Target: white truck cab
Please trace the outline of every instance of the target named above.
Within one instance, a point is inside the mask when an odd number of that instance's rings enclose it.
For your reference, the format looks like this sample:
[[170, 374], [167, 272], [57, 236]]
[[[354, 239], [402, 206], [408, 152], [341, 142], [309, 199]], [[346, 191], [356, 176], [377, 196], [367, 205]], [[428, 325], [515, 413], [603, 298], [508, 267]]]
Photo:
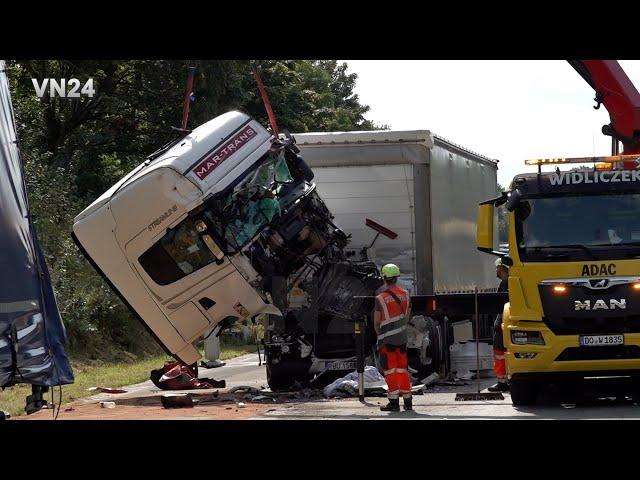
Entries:
[[[304, 199], [315, 201], [315, 186], [310, 181], [313, 175], [299, 155], [295, 145], [278, 140], [256, 121], [245, 114], [235, 111], [219, 116], [192, 131], [159, 156], [144, 162], [97, 199], [74, 219], [73, 238], [85, 255], [122, 298], [139, 316], [166, 351], [187, 364], [196, 363], [201, 355], [193, 343], [219, 325], [264, 314], [282, 315], [270, 298], [270, 283], [274, 275], [286, 275], [303, 264], [303, 258], [322, 249], [333, 235], [340, 235], [340, 231], [327, 224], [309, 225], [295, 207]], [[278, 222], [279, 228], [268, 228]]]

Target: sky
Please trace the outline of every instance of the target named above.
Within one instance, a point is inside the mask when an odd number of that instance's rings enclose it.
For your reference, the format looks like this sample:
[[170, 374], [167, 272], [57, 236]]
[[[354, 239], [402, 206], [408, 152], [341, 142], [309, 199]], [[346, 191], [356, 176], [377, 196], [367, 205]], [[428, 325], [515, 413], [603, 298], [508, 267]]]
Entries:
[[[498, 181], [505, 189], [516, 174], [537, 169], [524, 165], [524, 160], [532, 158], [575, 157], [611, 154], [611, 138], [601, 134], [601, 126], [610, 122], [607, 108], [593, 109], [595, 92], [566, 61], [557, 60], [547, 61], [424, 61], [342, 60], [347, 62], [350, 72], [358, 74], [355, 90], [362, 103], [371, 107], [365, 117], [394, 130], [428, 130], [468, 149], [499, 161]], [[640, 61], [621, 61], [620, 64], [634, 84], [640, 88]]]

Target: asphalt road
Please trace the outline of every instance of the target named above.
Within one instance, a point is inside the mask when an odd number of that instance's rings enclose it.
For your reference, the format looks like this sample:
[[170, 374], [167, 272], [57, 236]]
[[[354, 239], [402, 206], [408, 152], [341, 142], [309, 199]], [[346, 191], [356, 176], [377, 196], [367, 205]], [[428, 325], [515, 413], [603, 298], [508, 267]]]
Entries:
[[[505, 394], [503, 400], [489, 401], [455, 401], [457, 393], [478, 391], [474, 380], [463, 386], [435, 386], [429, 389], [426, 394], [414, 396], [414, 412], [387, 413], [379, 411], [379, 406], [387, 401], [381, 397], [368, 397], [364, 404], [355, 399], [315, 399], [288, 401], [271, 405], [250, 418], [264, 420], [289, 419], [392, 419], [477, 419], [548, 419], [640, 419], [640, 406], [628, 398], [569, 398], [565, 396], [546, 395], [545, 405], [517, 408], [512, 405], [509, 393]], [[224, 367], [212, 369], [200, 369], [199, 376], [226, 380], [228, 388], [245, 385], [258, 388], [267, 387], [264, 364], [259, 367], [257, 354], [249, 354], [228, 361]], [[149, 381], [126, 388], [129, 392], [125, 395], [102, 394], [92, 397], [86, 401], [114, 400], [126, 397], [142, 397], [157, 396], [164, 393]], [[481, 379], [480, 389], [485, 391], [488, 386], [494, 383], [494, 379]]]

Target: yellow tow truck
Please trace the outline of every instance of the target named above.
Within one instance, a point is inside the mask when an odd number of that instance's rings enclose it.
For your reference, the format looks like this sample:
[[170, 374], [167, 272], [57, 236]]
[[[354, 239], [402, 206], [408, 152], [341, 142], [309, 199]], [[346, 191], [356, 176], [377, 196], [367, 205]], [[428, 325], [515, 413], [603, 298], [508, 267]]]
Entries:
[[[477, 245], [479, 250], [503, 256], [503, 263], [510, 265], [509, 300], [503, 310], [503, 332], [513, 405], [535, 404], [540, 389], [550, 383], [580, 381], [592, 377], [628, 377], [635, 392], [640, 391], [640, 170], [628, 168], [638, 164], [640, 155], [618, 155], [598, 158], [566, 158], [527, 161], [529, 165], [560, 164], [585, 164], [593, 161], [593, 166], [564, 171], [529, 173], [515, 176], [508, 192], [499, 197], [480, 204], [477, 228]], [[493, 250], [494, 216], [496, 207], [508, 210], [508, 255]]]

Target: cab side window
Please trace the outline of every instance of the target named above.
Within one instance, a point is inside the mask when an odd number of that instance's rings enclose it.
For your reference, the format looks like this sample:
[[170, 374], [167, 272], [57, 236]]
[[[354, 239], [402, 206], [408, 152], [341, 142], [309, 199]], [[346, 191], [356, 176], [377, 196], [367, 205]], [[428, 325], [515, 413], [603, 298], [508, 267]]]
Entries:
[[160, 285], [167, 285], [216, 261], [215, 256], [203, 241], [195, 225], [197, 218], [190, 217], [186, 219], [176, 227], [167, 232], [162, 238], [143, 254], [139, 258], [140, 264], [151, 278]]

